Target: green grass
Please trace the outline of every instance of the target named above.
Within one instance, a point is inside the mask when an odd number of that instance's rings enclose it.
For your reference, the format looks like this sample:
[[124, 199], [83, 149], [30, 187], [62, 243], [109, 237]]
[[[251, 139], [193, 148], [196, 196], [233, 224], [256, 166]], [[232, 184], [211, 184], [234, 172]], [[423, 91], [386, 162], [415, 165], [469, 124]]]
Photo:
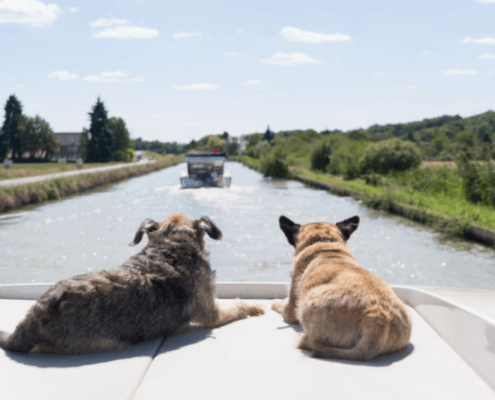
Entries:
[[[490, 231], [495, 231], [495, 208], [480, 204], [473, 204], [465, 198], [462, 188], [462, 181], [455, 167], [422, 166], [419, 170], [380, 177], [380, 186], [375, 186], [366, 183], [365, 179], [344, 180], [341, 176], [313, 172], [305, 165], [297, 165], [290, 168], [292, 176], [315, 182], [327, 184], [331, 192], [342, 195], [349, 195], [372, 207], [398, 213], [407, 218], [423, 222], [436, 229], [452, 236], [467, 237], [472, 227], [478, 227]], [[260, 161], [243, 155], [234, 159], [258, 170]]]
[[153, 172], [184, 161], [184, 156], [167, 155], [159, 158], [155, 163], [140, 164], [109, 171], [103, 171], [69, 177], [61, 178], [35, 183], [9, 187], [0, 187], [0, 213], [18, 209], [31, 204], [37, 204], [49, 200], [54, 200], [127, 179]]
[[384, 209], [391, 203], [401, 206], [408, 206], [419, 211], [425, 211], [433, 217], [437, 217], [449, 219], [457, 226], [468, 224], [491, 230], [495, 230], [495, 209], [481, 204], [473, 204], [464, 198], [460, 184], [453, 181], [450, 189], [448, 194], [442, 193], [431, 194], [400, 185], [392, 179], [384, 186], [372, 186], [367, 184], [361, 179], [350, 181], [345, 181], [339, 177], [323, 174], [314, 173], [308, 170], [298, 169], [297, 175], [327, 183], [339, 188], [359, 192], [357, 196], [370, 205], [382, 204]]
[[[0, 171], [0, 180], [21, 178], [41, 175], [62, 172], [78, 170], [76, 163], [70, 163], [60, 164], [56, 162], [49, 162], [43, 163], [12, 163], [7, 172], [2, 164]], [[108, 163], [87, 163], [83, 164], [83, 169], [84, 169], [121, 164], [120, 162], [110, 162]]]

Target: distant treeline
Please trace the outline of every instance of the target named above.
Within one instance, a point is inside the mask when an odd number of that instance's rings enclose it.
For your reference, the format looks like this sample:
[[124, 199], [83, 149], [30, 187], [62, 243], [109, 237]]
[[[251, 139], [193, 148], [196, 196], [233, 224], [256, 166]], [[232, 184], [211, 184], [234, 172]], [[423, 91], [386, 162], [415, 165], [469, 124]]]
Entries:
[[[379, 125], [375, 124], [365, 129], [361, 128], [347, 131], [326, 129], [320, 132], [311, 129], [305, 130], [285, 130], [273, 133], [268, 126], [264, 133], [249, 133], [242, 136], [247, 145], [248, 149], [263, 141], [271, 143], [278, 138], [289, 138], [303, 132], [311, 137], [315, 135], [328, 136], [334, 134], [344, 134], [350, 138], [356, 140], [367, 139], [373, 141], [380, 141], [393, 138], [400, 138], [428, 146], [437, 138], [434, 144], [439, 151], [434, 154], [426, 154], [426, 158], [437, 159], [437, 156], [451, 144], [456, 142], [456, 135], [462, 131], [464, 136], [472, 132], [474, 140], [478, 143], [490, 143], [495, 137], [495, 112], [489, 111], [482, 114], [466, 118], [456, 115], [452, 116], [446, 115], [434, 118], [406, 123]], [[222, 145], [222, 149], [231, 154], [236, 154], [238, 150], [237, 142], [225, 132], [221, 134], [207, 135], [197, 141], [193, 140], [189, 143], [185, 144], [174, 142], [147, 141], [140, 138], [132, 140], [135, 150], [146, 150], [164, 154], [181, 154], [191, 151], [211, 151], [213, 146]], [[439, 158], [448, 160], [454, 159], [445, 152]]]

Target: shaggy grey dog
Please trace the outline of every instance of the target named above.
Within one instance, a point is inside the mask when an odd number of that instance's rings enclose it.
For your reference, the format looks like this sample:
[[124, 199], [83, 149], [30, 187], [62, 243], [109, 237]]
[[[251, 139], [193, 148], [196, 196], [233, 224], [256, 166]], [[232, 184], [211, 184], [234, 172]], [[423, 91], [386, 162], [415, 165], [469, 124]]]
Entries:
[[215, 302], [214, 287], [214, 273], [210, 268], [207, 250], [204, 243], [204, 233], [217, 240], [221, 238], [221, 231], [207, 216], [195, 221], [181, 214], [175, 214], [159, 223], [149, 219], [142, 223], [131, 245], [138, 244], [146, 232], [149, 239], [147, 246], [138, 254], [133, 256], [117, 269], [82, 275], [58, 282], [44, 293], [33, 306], [11, 335], [0, 331], [0, 347], [14, 352], [33, 353], [73, 354], [120, 350], [134, 344], [171, 335], [178, 332], [190, 323], [197, 323], [209, 329], [251, 316], [258, 316], [264, 314], [264, 307], [239, 301], [230, 307], [222, 308]]

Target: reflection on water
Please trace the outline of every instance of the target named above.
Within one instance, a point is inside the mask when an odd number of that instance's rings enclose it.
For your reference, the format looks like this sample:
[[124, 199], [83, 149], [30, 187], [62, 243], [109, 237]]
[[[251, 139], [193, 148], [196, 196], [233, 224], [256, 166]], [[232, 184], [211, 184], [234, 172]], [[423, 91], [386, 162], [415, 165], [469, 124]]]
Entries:
[[115, 267], [144, 247], [146, 241], [135, 247], [128, 246], [141, 222], [148, 217], [159, 221], [173, 213], [181, 212], [194, 218], [207, 214], [224, 232], [221, 242], [206, 238], [211, 253], [211, 263], [219, 281], [288, 281], [294, 253], [278, 226], [278, 217], [283, 214], [301, 224], [320, 220], [337, 222], [357, 214], [361, 217], [360, 225], [349, 241], [348, 246], [361, 265], [391, 283], [495, 289], [495, 252], [478, 245], [458, 240], [448, 240], [426, 228], [406, 220], [368, 209], [353, 199], [334, 196], [324, 191], [308, 188], [296, 181], [264, 180], [261, 175], [237, 163], [228, 163], [234, 181], [230, 189], [211, 188], [182, 190], [179, 186], [180, 171], [185, 168], [184, 164], [115, 185], [102, 191], [44, 205], [25, 212], [0, 216], [0, 283], [25, 282], [52, 282], [79, 273]]

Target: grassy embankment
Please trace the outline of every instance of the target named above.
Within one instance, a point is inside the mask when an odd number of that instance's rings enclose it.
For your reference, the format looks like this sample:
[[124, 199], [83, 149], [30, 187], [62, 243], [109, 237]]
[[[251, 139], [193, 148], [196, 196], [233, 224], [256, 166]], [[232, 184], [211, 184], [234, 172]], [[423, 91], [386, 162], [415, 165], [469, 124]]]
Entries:
[[[365, 204], [376, 209], [381, 209], [430, 226], [440, 231], [450, 235], [474, 240], [491, 245], [495, 244], [495, 208], [479, 204], [473, 204], [466, 199], [462, 191], [462, 180], [454, 173], [448, 171], [449, 167], [425, 166], [421, 168], [437, 168], [426, 174], [399, 174], [380, 178], [381, 182], [377, 185], [369, 184], [363, 179], [345, 180], [340, 177], [324, 173], [316, 173], [304, 166], [299, 165], [289, 167], [292, 177], [312, 186], [322, 188], [338, 195], [349, 196], [360, 200]], [[231, 158], [259, 171], [261, 164], [260, 160], [245, 156]]]
[[[105, 171], [50, 180], [31, 184], [9, 187], [0, 187], [0, 213], [21, 208], [21, 207], [49, 200], [54, 200], [109, 184], [118, 182], [127, 179], [143, 175], [183, 162], [184, 156], [179, 156], [169, 155], [164, 157], [153, 154], [156, 162], [142, 165], [131, 166], [109, 171]], [[88, 167], [103, 166], [99, 164], [88, 164]], [[59, 172], [61, 170], [48, 172], [48, 167], [44, 173]], [[37, 169], [38, 172], [43, 169]]]
[[[10, 165], [10, 166], [7, 172], [1, 164], [0, 166], [0, 180], [12, 179], [36, 176], [41, 175], [63, 172], [74, 171], [78, 169], [76, 163], [69, 163], [61, 164], [54, 162], [48, 162], [44, 163], [38, 162], [40, 163], [15, 163]], [[121, 164], [118, 162], [110, 162], [108, 163], [94, 163], [84, 164], [82, 169], [86, 169]]]

